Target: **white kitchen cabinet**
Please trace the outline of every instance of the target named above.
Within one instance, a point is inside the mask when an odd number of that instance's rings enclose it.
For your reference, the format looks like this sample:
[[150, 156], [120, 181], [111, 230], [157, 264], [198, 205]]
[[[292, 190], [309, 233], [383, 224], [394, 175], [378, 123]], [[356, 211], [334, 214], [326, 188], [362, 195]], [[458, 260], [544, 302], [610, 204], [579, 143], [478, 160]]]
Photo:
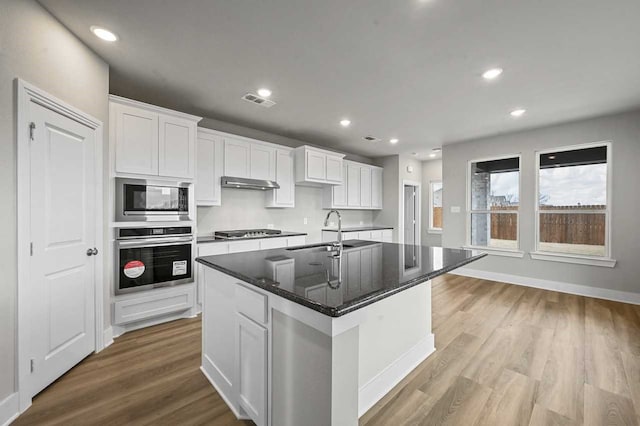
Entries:
[[268, 191], [265, 195], [266, 199], [266, 207], [270, 207], [291, 208], [295, 207], [295, 199], [294, 162], [292, 150], [277, 149], [275, 152], [275, 181], [280, 185], [280, 189]]
[[329, 151], [305, 145], [294, 149], [295, 167], [295, 182], [301, 184], [315, 184], [336, 185], [342, 183], [343, 179], [343, 159], [344, 155]]
[[[392, 229], [374, 229], [369, 231], [347, 231], [342, 233], [343, 241], [355, 239], [379, 242], [392, 242]], [[322, 241], [325, 242], [337, 241], [337, 230], [322, 230]]]
[[278, 287], [288, 291], [294, 291], [295, 273], [295, 259], [282, 256], [277, 256], [277, 257], [265, 259], [267, 271], [269, 272], [271, 277], [274, 281], [279, 283]]
[[341, 183], [343, 179], [343, 161], [342, 156], [333, 155], [327, 154], [326, 159], [326, 181], [334, 183]]
[[257, 426], [267, 425], [267, 373], [268, 369], [267, 356], [267, 329], [259, 325], [241, 314], [237, 312], [237, 344], [238, 348], [237, 367], [237, 390], [240, 405]]
[[260, 251], [261, 250], [281, 248], [287, 247], [287, 237], [274, 237], [272, 238], [268, 238], [259, 240]]
[[360, 166], [360, 207], [365, 208], [371, 207], [371, 200], [372, 180], [371, 167], [367, 166]]
[[196, 150], [196, 127], [193, 122], [168, 116], [161, 115], [159, 119], [159, 128], [158, 175], [163, 176], [190, 179], [195, 178]]
[[338, 209], [377, 210], [382, 209], [382, 179], [383, 169], [379, 167], [345, 160], [343, 163], [343, 180], [342, 184], [331, 187], [325, 187], [323, 195], [323, 208], [328, 209]]
[[196, 198], [196, 204], [199, 206], [221, 206], [221, 179], [223, 171], [223, 160], [224, 142], [222, 138], [214, 133], [210, 133], [203, 129], [199, 129], [197, 140], [197, 168], [195, 188]]
[[360, 193], [361, 189], [360, 181], [361, 183], [360, 167], [356, 164], [349, 163], [347, 167], [347, 207], [360, 207], [361, 201]]
[[225, 138], [224, 143], [224, 175], [233, 177], [250, 178], [251, 174], [250, 160], [251, 158], [251, 146], [250, 142], [244, 140], [229, 138]]
[[383, 205], [383, 173], [381, 168], [375, 167], [371, 167], [371, 209], [382, 209]]
[[306, 236], [302, 235], [299, 236], [287, 237], [287, 246], [290, 247], [298, 246], [306, 244]]
[[120, 173], [128, 173], [158, 176], [158, 137], [159, 131], [158, 126], [159, 114], [139, 108], [112, 103], [110, 107], [111, 111], [111, 119], [115, 124], [115, 134], [112, 139], [115, 143], [115, 172]]
[[197, 122], [202, 118], [112, 95], [109, 97], [110, 107], [110, 138], [115, 151], [114, 156], [115, 161], [114, 170], [117, 175], [134, 175], [155, 176], [186, 179], [194, 179], [196, 171], [195, 159]]
[[372, 239], [372, 232], [370, 231], [362, 231], [358, 232], [358, 239], [363, 240], [371, 241]]
[[234, 241], [229, 242], [229, 253], [235, 253], [251, 251], [260, 250], [260, 240], [256, 239], [252, 240]]
[[250, 176], [253, 179], [268, 180], [276, 180], [276, 149], [271, 146], [255, 143], [251, 143], [250, 152]]

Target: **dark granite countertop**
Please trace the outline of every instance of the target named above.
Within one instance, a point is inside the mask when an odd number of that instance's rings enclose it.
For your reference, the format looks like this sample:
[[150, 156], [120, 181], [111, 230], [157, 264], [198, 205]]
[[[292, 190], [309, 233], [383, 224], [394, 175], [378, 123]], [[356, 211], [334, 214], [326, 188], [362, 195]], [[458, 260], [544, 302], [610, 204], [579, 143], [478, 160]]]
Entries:
[[[255, 286], [332, 317], [339, 317], [460, 267], [481, 258], [487, 254], [475, 255], [468, 250], [374, 242], [358, 240], [344, 241], [345, 248], [340, 259], [334, 259], [323, 244], [298, 247], [255, 251], [223, 255], [199, 257], [196, 261]], [[290, 271], [281, 275], [286, 278], [281, 282], [274, 282], [274, 271], [289, 267]]]
[[241, 241], [257, 239], [261, 239], [283, 237], [302, 236], [306, 236], [308, 233], [281, 231], [283, 233], [264, 236], [251, 237], [247, 238], [230, 239], [220, 238], [213, 235], [209, 235], [197, 236], [196, 241], [199, 245], [201, 243], [224, 242]]
[[[359, 227], [354, 227], [344, 228], [343, 227], [342, 232], [354, 232], [363, 231], [382, 230], [395, 229], [391, 226], [361, 226]], [[329, 231], [338, 232], [337, 228], [325, 228], [321, 230], [324, 231]]]

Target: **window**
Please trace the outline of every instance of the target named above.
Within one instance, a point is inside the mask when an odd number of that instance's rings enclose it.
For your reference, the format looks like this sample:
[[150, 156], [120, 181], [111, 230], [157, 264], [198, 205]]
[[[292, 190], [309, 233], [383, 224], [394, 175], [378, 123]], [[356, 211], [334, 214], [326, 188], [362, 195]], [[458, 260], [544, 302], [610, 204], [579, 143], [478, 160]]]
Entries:
[[610, 148], [607, 143], [579, 148], [567, 149], [538, 153], [537, 242], [537, 251], [543, 253], [596, 257], [609, 257], [609, 209], [608, 194], [609, 166], [608, 161]]
[[468, 223], [468, 244], [473, 247], [484, 247], [500, 251], [518, 251], [519, 247], [518, 212], [519, 207], [520, 173], [520, 156], [509, 157], [483, 161], [474, 161], [470, 163], [470, 169]]
[[430, 199], [429, 197], [430, 206], [429, 231], [433, 231], [437, 232], [442, 230], [442, 201], [443, 185], [441, 181], [434, 181], [430, 183]]

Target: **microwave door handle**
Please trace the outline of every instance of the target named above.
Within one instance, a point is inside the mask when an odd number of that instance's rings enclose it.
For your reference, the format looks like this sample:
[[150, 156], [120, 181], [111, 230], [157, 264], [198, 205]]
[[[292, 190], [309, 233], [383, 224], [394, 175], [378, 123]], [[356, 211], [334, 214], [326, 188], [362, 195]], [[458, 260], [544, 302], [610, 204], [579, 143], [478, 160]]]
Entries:
[[143, 239], [141, 240], [137, 239], [132, 241], [118, 241], [117, 244], [118, 246], [123, 248], [128, 247], [133, 247], [150, 246], [148, 247], [159, 246], [174, 245], [182, 243], [190, 243], [193, 241], [193, 237], [177, 237], [173, 238], [155, 238]]

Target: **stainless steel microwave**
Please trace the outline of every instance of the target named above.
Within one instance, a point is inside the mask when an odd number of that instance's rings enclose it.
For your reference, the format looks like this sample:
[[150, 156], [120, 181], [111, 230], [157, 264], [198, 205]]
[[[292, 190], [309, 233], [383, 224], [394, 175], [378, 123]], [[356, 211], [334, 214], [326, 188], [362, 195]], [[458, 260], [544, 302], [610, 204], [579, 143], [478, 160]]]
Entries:
[[116, 205], [115, 218], [117, 222], [138, 221], [187, 221], [192, 220], [190, 211], [192, 191], [190, 182], [174, 182], [140, 179], [116, 178]]

